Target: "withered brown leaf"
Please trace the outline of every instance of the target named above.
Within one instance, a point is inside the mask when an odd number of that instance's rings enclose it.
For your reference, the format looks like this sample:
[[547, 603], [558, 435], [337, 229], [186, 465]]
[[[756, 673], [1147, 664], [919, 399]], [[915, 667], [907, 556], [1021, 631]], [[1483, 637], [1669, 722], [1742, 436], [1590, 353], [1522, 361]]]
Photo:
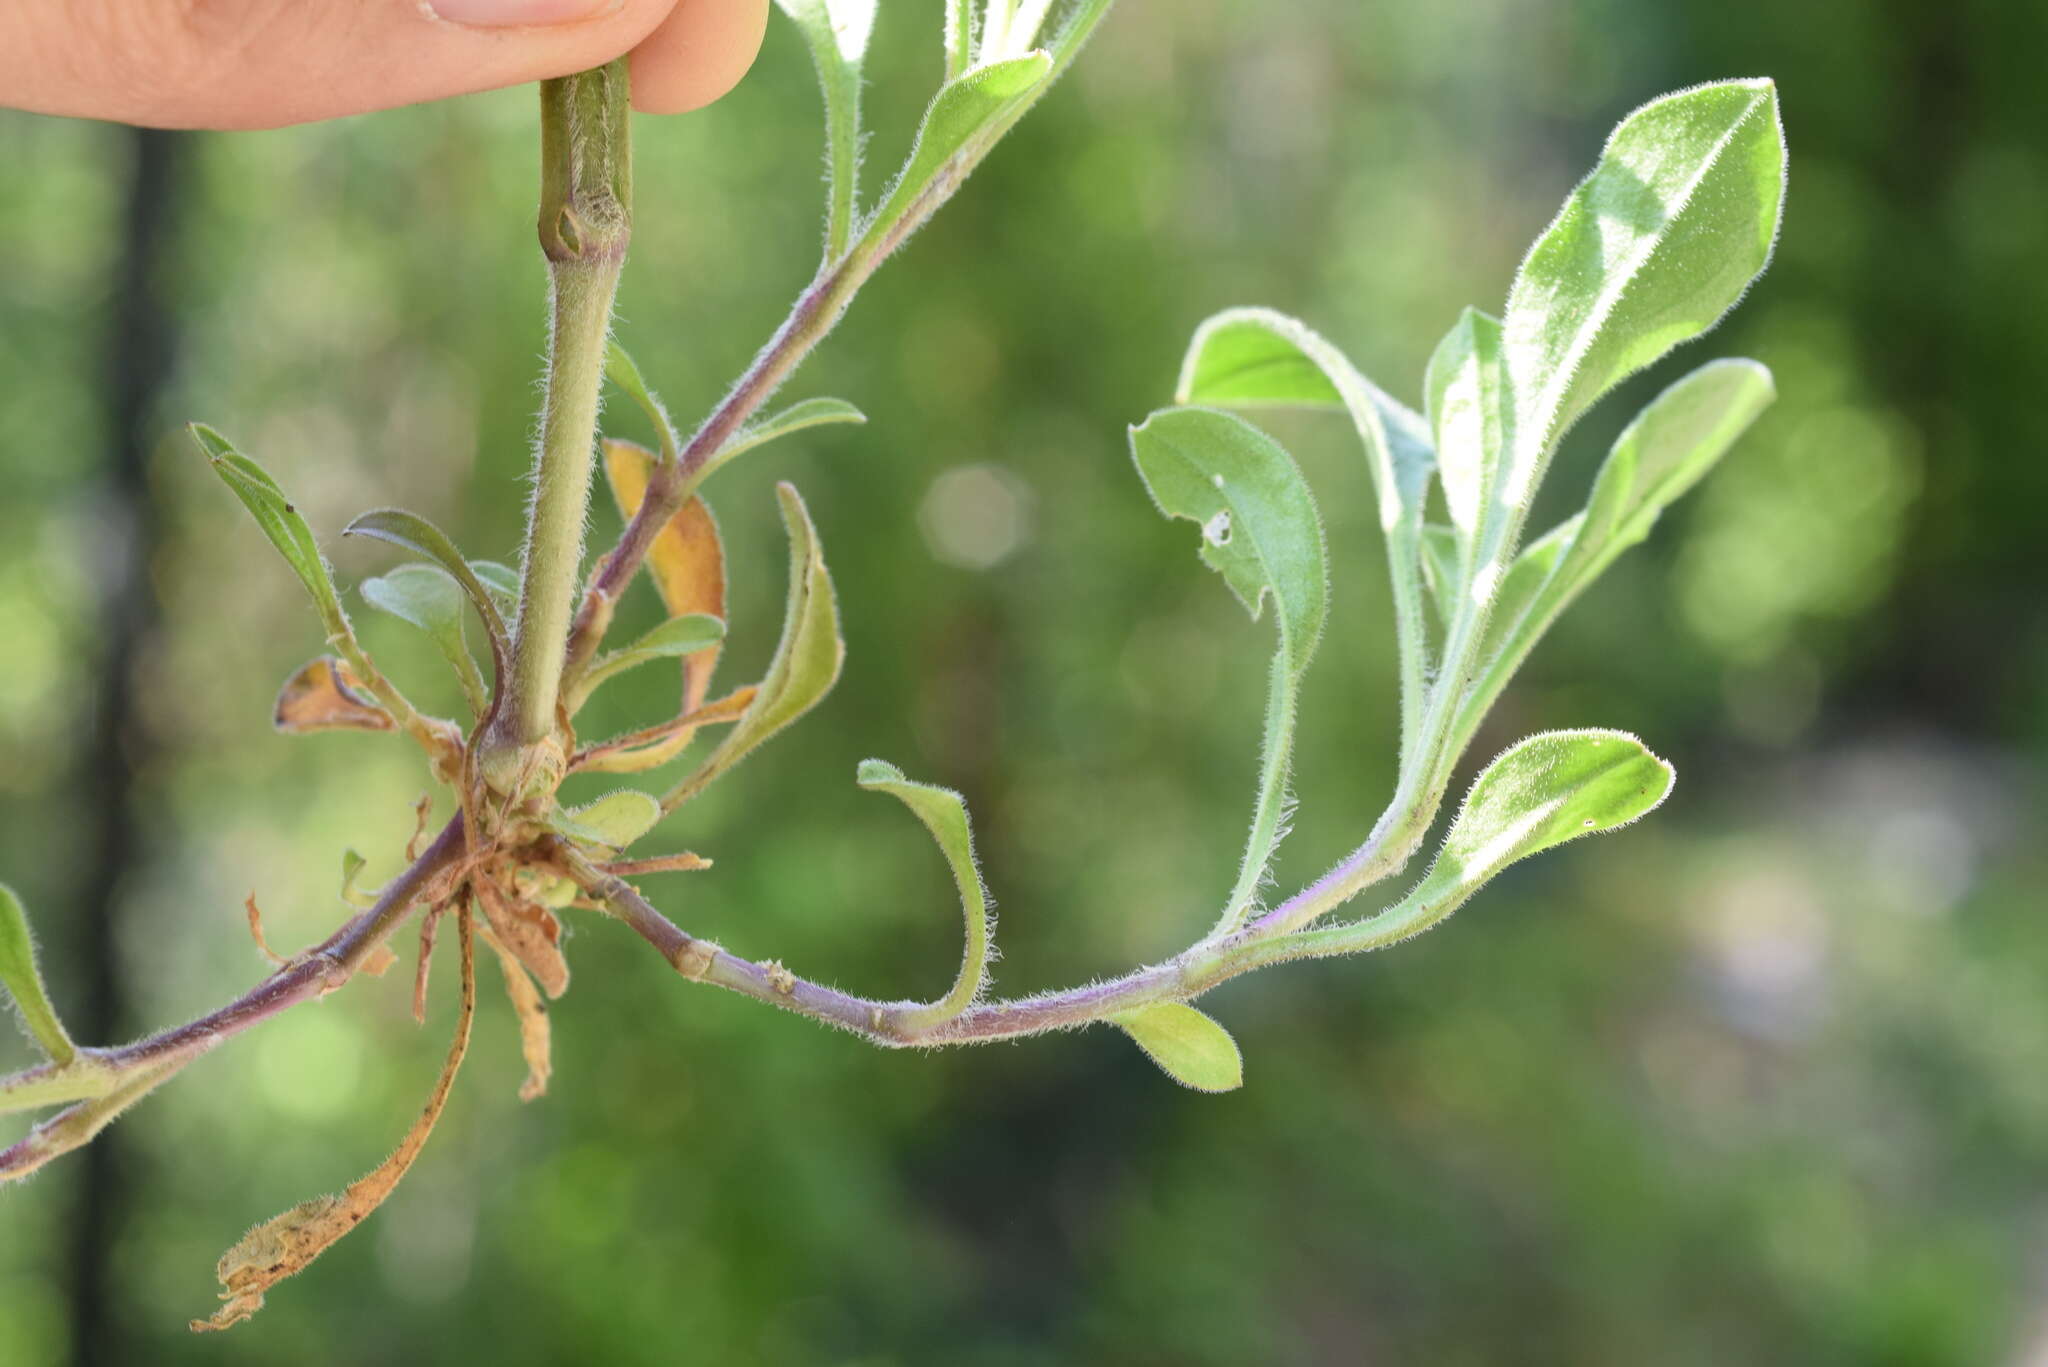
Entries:
[[222, 1256], [217, 1266], [224, 1304], [209, 1318], [191, 1321], [193, 1332], [224, 1330], [254, 1315], [263, 1307], [267, 1290], [302, 1270], [378, 1208], [400, 1182], [418, 1156], [439, 1119], [468, 1047], [476, 1002], [472, 916], [466, 904], [458, 910], [462, 972], [461, 1004], [458, 1021], [444, 1067], [418, 1119], [388, 1158], [338, 1195], [326, 1195], [304, 1202], [254, 1227]]
[[304, 665], [285, 682], [277, 698], [274, 714], [275, 728], [290, 735], [332, 730], [390, 731], [395, 726], [391, 717], [362, 691], [362, 685], [343, 660], [323, 655]]

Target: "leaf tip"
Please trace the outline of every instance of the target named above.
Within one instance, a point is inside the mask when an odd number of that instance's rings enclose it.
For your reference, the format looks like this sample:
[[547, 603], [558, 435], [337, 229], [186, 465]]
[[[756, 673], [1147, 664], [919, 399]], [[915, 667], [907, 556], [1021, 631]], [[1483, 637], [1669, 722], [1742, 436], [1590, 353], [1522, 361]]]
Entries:
[[905, 776], [898, 766], [877, 758], [861, 760], [857, 767], [856, 782], [864, 789], [906, 782]]

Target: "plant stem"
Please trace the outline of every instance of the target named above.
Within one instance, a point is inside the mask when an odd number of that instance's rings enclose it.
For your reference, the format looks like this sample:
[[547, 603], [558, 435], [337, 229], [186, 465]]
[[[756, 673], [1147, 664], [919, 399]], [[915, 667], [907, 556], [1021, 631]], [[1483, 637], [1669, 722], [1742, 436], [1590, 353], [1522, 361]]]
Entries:
[[535, 746], [555, 736], [558, 693], [580, 569], [601, 387], [613, 300], [631, 236], [631, 163], [627, 66], [623, 57], [602, 68], [541, 83], [542, 189], [538, 231], [550, 272], [551, 318], [544, 402], [522, 571], [522, 590], [510, 682], [483, 747], [484, 772], [496, 782], [519, 771]]
[[1301, 959], [1354, 954], [1380, 948], [1422, 932], [1451, 913], [1470, 893], [1428, 904], [1406, 899], [1367, 919], [1289, 934], [1260, 933], [1255, 926], [1196, 945], [1169, 960], [1111, 979], [1033, 997], [975, 1005], [935, 1026], [920, 1029], [917, 1019], [929, 1009], [924, 1003], [867, 999], [799, 977], [775, 962], [756, 963], [681, 930], [624, 880], [571, 857], [569, 869], [582, 887], [662, 954], [683, 977], [712, 984], [856, 1034], [884, 1047], [918, 1047], [990, 1042], [1090, 1024], [1147, 1004], [1191, 999], [1229, 979], [1266, 966]]
[[0, 1182], [16, 1179], [60, 1152], [88, 1141], [104, 1122], [91, 1122], [105, 1111], [100, 1103], [146, 1078], [148, 1090], [218, 1044], [304, 1001], [321, 996], [345, 983], [415, 905], [436, 895], [444, 875], [457, 866], [465, 851], [465, 825], [457, 816], [416, 860], [385, 887], [374, 905], [353, 918], [321, 944], [294, 959], [237, 1000], [201, 1018], [120, 1047], [82, 1049], [69, 1067], [45, 1064], [0, 1079], [0, 1113], [78, 1099], [79, 1104], [41, 1124], [17, 1145], [0, 1151]]
[[572, 678], [596, 652], [610, 606], [624, 593], [660, 530], [692, 494], [705, 464], [717, 455], [838, 322], [865, 281], [950, 198], [980, 162], [1072, 62], [1109, 9], [1113, 0], [1080, 0], [1047, 45], [1053, 59], [1052, 72], [1031, 100], [1019, 105], [1006, 120], [956, 154], [893, 224], [869, 224], [845, 255], [826, 262], [798, 298], [787, 317], [725, 397], [692, 436], [678, 462], [657, 465], [638, 510], [594, 574], [570, 635], [565, 674]]

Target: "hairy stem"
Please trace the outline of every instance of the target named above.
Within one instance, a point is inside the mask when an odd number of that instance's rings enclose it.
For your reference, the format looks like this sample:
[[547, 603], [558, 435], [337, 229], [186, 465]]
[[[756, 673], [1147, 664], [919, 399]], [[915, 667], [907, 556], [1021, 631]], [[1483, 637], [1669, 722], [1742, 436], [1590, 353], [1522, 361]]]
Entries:
[[555, 733], [557, 701], [581, 561], [600, 395], [613, 302], [631, 235], [631, 170], [628, 79], [625, 58], [596, 70], [543, 82], [541, 90], [542, 182], [538, 235], [550, 269], [551, 319], [545, 392], [523, 564], [521, 600], [508, 694], [484, 744], [485, 773], [498, 783], [521, 768], [524, 755]]
[[384, 888], [377, 901], [313, 949], [295, 958], [234, 1002], [189, 1023], [119, 1047], [81, 1049], [72, 1064], [62, 1068], [48, 1063], [0, 1079], [0, 1112], [75, 1100], [81, 1103], [41, 1124], [20, 1143], [0, 1152], [0, 1181], [16, 1179], [60, 1152], [88, 1141], [112, 1115], [100, 1104], [121, 1095], [123, 1107], [141, 1094], [126, 1095], [133, 1084], [146, 1079], [145, 1091], [226, 1040], [290, 1008], [343, 985], [419, 902], [439, 892], [444, 876], [457, 866], [466, 850], [465, 828], [459, 817], [448, 824], [420, 856]]
[[565, 674], [573, 679], [595, 654], [610, 612], [646, 557], [657, 533], [691, 496], [705, 465], [732, 439], [835, 326], [867, 279], [919, 228], [943, 206], [987, 154], [1069, 66], [1110, 7], [1112, 0], [1081, 0], [1048, 44], [1054, 69], [1036, 95], [981, 138], [959, 150], [893, 223], [864, 225], [854, 245], [836, 260], [828, 260], [798, 297], [788, 316], [685, 446], [679, 461], [656, 466], [639, 508], [594, 574], [571, 633]]
[[798, 977], [776, 961], [757, 964], [677, 927], [628, 883], [583, 861], [571, 860], [571, 872], [588, 893], [654, 947], [683, 977], [715, 985], [850, 1032], [886, 1047], [938, 1046], [996, 1041], [1099, 1023], [1134, 1008], [1165, 1001], [1185, 1001], [1246, 972], [1288, 961], [1353, 954], [1381, 948], [1420, 933], [1452, 913], [1473, 892], [1472, 888], [1431, 903], [1408, 898], [1365, 920], [1285, 934], [1261, 933], [1256, 926], [1196, 945], [1169, 960], [1108, 980], [1032, 997], [976, 1005], [929, 1029], [917, 1026], [925, 1003], [868, 999]]

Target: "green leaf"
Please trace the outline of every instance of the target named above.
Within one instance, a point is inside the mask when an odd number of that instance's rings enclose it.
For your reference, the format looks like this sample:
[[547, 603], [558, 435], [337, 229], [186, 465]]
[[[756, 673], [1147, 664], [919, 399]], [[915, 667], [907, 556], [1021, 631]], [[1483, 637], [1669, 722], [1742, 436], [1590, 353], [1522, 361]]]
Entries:
[[658, 436], [665, 463], [673, 465], [679, 461], [680, 440], [671, 418], [665, 407], [647, 385], [636, 363], [616, 340], [607, 340], [605, 376], [630, 396], [648, 417]]
[[483, 585], [503, 618], [508, 619], [516, 617], [521, 588], [518, 573], [510, 567], [494, 561], [477, 560], [470, 563], [471, 570]]
[[1276, 603], [1284, 652], [1290, 670], [1298, 674], [1309, 662], [1322, 629], [1327, 593], [1323, 532], [1313, 498], [1293, 458], [1266, 434], [1242, 419], [1220, 410], [1188, 407], [1159, 410], [1129, 431], [1135, 465], [1157, 507], [1168, 517], [1190, 519], [1203, 529], [1199, 557], [1222, 576], [1255, 621], [1269, 593]]
[[1421, 527], [1435, 460], [1427, 421], [1368, 381], [1335, 346], [1295, 318], [1266, 309], [1238, 308], [1213, 315], [1196, 330], [1183, 363], [1176, 393], [1177, 402], [1239, 407], [1340, 405], [1347, 411], [1363, 445], [1385, 535], [1400, 658], [1403, 753], [1418, 740], [1425, 690], [1426, 650], [1421, 557]]
[[574, 712], [595, 688], [618, 674], [654, 660], [687, 656], [720, 643], [725, 635], [725, 623], [719, 618], [706, 614], [687, 614], [666, 619], [629, 645], [596, 660], [577, 683], [570, 704], [570, 710]]
[[923, 196], [949, 194], [957, 180], [948, 170], [957, 157], [971, 165], [1036, 98], [1051, 77], [1055, 60], [1042, 51], [976, 68], [943, 86], [929, 105], [906, 164], [860, 232], [862, 249], [880, 248]]
[[1250, 907], [1279, 837], [1300, 683], [1321, 633], [1328, 596], [1322, 527], [1312, 495], [1296, 464], [1283, 448], [1243, 419], [1214, 409], [1180, 408], [1157, 411], [1130, 433], [1134, 462], [1155, 503], [1166, 516], [1194, 520], [1202, 529], [1201, 558], [1219, 573], [1256, 620], [1268, 593], [1275, 601], [1279, 643], [1270, 682], [1261, 777], [1252, 826], [1240, 875], [1219, 925], [1239, 925]]
[[1461, 710], [1460, 735], [1469, 733], [1552, 623], [1627, 549], [1645, 540], [1663, 510], [1697, 484], [1776, 397], [1769, 370], [1752, 360], [1724, 359], [1707, 363], [1662, 391], [1619, 436], [1598, 473], [1586, 508], [1526, 548], [1513, 564], [1501, 588], [1490, 627], [1486, 671]]
[[664, 797], [663, 810], [670, 810], [695, 795], [757, 747], [817, 705], [837, 680], [844, 660], [844, 645], [839, 633], [836, 600], [819, 541], [805, 505], [794, 486], [784, 481], [776, 487], [791, 550], [790, 584], [782, 636], [751, 705], [701, 767]]
[[667, 619], [650, 630], [618, 653], [635, 657], [636, 663], [643, 659], [672, 658], [689, 654], [720, 642], [725, 636], [725, 623], [717, 617], [706, 614], [688, 614]]
[[50, 1001], [37, 964], [35, 948], [24, 907], [12, 889], [0, 883], [0, 985], [12, 999], [29, 1034], [58, 1068], [68, 1066], [77, 1056], [77, 1049], [66, 1031]]
[[1437, 916], [1460, 903], [1508, 865], [1568, 841], [1631, 823], [1662, 803], [1674, 781], [1672, 768], [1626, 732], [1591, 729], [1546, 733], [1523, 740], [1495, 759], [1475, 782], [1434, 863], [1406, 903]]
[[1175, 395], [1177, 403], [1232, 407], [1297, 406], [1341, 406], [1349, 412], [1365, 446], [1385, 529], [1411, 521], [1418, 525], [1434, 461], [1428, 422], [1365, 378], [1335, 346], [1300, 321], [1266, 308], [1237, 308], [1211, 315], [1195, 332], [1183, 362]]
[[971, 0], [945, 0], [943, 47], [945, 58], [945, 79], [950, 82], [965, 73], [972, 61], [972, 11]]
[[356, 884], [367, 863], [366, 859], [356, 850], [349, 848], [344, 850], [341, 863], [340, 899], [346, 904], [359, 907], [366, 907], [374, 904], [375, 894], [356, 890]]
[[1593, 580], [1624, 551], [1645, 539], [1663, 510], [1695, 486], [1776, 398], [1769, 369], [1751, 360], [1724, 359], [1708, 363], [1671, 385], [1646, 406], [1616, 441], [1597, 476], [1578, 533], [1557, 577], [1574, 592]]
[[328, 567], [303, 516], [266, 471], [209, 426], [194, 423], [188, 427], [217, 474], [245, 506], [265, 535], [300, 579], [312, 599], [330, 641], [338, 642], [348, 637], [348, 624]]
[[797, 24], [810, 48], [823, 97], [826, 131], [827, 217], [825, 259], [837, 260], [849, 244], [857, 210], [859, 161], [861, 148], [860, 113], [861, 67], [875, 18], [876, 0], [776, 0], [777, 6]]
[[1525, 503], [1555, 438], [1615, 383], [1715, 325], [1767, 265], [1780, 221], [1785, 178], [1785, 152], [1775, 85], [1761, 79], [1712, 83], [1667, 95], [1633, 112], [1614, 130], [1594, 171], [1577, 187], [1526, 258], [1509, 295], [1504, 321], [1506, 364], [1515, 400], [1516, 454], [1507, 492], [1511, 502]]
[[497, 683], [501, 688], [509, 665], [509, 646], [505, 624], [487, 588], [446, 535], [438, 527], [415, 514], [400, 509], [386, 508], [365, 512], [345, 527], [342, 534], [367, 536], [422, 554], [448, 572], [465, 592], [483, 620], [493, 656]]
[[433, 640], [454, 670], [473, 711], [480, 715], [487, 704], [485, 685], [466, 644], [463, 626], [464, 594], [452, 577], [436, 565], [408, 564], [360, 584], [359, 592], [368, 603], [420, 629]]
[[1497, 320], [1469, 307], [1435, 350], [1426, 371], [1425, 389], [1435, 443], [1437, 468], [1447, 508], [1463, 555], [1470, 557], [1484, 508], [1494, 493], [1504, 446], [1507, 396], [1501, 358], [1501, 325]]
[[992, 926], [990, 902], [976, 865], [970, 824], [963, 797], [950, 789], [908, 780], [899, 768], [878, 759], [867, 759], [858, 766], [857, 781], [864, 789], [889, 793], [902, 801], [932, 834], [949, 863], [957, 885], [965, 919], [965, 946], [960, 970], [948, 995], [911, 1015], [908, 1023], [913, 1030], [927, 1029], [958, 1016], [974, 1002], [986, 985]]
[[1111, 1017], [1170, 1078], [1189, 1088], [1207, 1092], [1225, 1092], [1241, 1087], [1243, 1080], [1242, 1057], [1234, 1039], [1221, 1025], [1197, 1009], [1181, 1002], [1156, 1003]]
[[1429, 522], [1422, 529], [1422, 562], [1425, 578], [1440, 629], [1447, 629], [1455, 609], [1462, 580], [1459, 539], [1456, 528]]
[[662, 807], [652, 795], [634, 789], [620, 789], [582, 806], [565, 809], [558, 807], [549, 814], [548, 823], [560, 833], [586, 843], [618, 850], [627, 848], [644, 836], [662, 818]]
[[684, 495], [695, 492], [712, 475], [740, 455], [778, 439], [809, 428], [838, 423], [864, 424], [867, 420], [863, 413], [847, 401], [827, 396], [805, 400], [744, 428], [687, 479]]

